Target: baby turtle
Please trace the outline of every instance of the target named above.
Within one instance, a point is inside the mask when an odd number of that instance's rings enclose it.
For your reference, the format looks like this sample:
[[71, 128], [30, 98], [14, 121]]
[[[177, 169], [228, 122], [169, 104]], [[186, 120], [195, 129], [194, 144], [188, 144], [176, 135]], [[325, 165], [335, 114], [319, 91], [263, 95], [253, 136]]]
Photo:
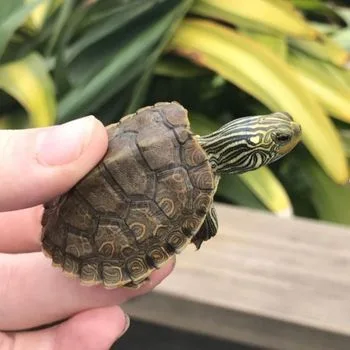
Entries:
[[43, 219], [42, 245], [44, 253], [52, 258], [53, 265], [61, 267], [69, 275], [77, 276], [84, 285], [103, 284], [104, 288], [129, 287], [139, 287], [152, 271], [163, 265], [173, 255], [180, 252], [191, 242], [198, 247], [217, 233], [218, 222], [213, 203], [213, 199], [221, 174], [235, 174], [250, 171], [279, 159], [294, 148], [301, 136], [301, 127], [286, 113], [275, 113], [267, 115], [247, 117], [233, 120], [207, 136], [194, 135], [191, 131], [186, 109], [176, 102], [170, 102], [143, 108], [107, 127], [109, 140], [108, 150], [101, 162], [76, 185], [70, 191], [46, 204]]

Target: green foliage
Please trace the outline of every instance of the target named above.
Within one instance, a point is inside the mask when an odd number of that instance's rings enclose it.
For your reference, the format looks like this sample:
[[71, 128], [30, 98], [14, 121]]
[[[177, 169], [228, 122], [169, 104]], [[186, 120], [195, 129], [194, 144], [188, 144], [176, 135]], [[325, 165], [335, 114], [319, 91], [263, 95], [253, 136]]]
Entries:
[[[46, 69], [45, 63], [40, 55], [36, 53], [31, 53], [23, 58], [0, 66], [0, 88], [16, 99], [26, 110], [31, 125], [36, 127], [52, 125], [55, 121], [56, 109], [56, 101], [54, 97], [54, 87]], [[36, 98], [32, 97], [35, 92]]]
[[[130, 106], [131, 110], [141, 103], [137, 97], [142, 95], [152, 74], [154, 66], [180, 22], [192, 4], [191, 0], [178, 1], [174, 0], [151, 0], [146, 2], [141, 0], [125, 1], [120, 0], [88, 1], [66, 1], [57, 1], [52, 11], [41, 11], [40, 14], [48, 17], [42, 19], [42, 27], [40, 31], [28, 31], [29, 16], [39, 9], [34, 7], [38, 2], [29, 1], [30, 6], [23, 1], [19, 1], [17, 6], [8, 6], [7, 18], [13, 19], [9, 24], [7, 19], [0, 28], [11, 27], [14, 34], [11, 42], [0, 63], [20, 60], [33, 53], [42, 57], [43, 63], [42, 71], [49, 71], [50, 76], [41, 81], [42, 77], [37, 76], [37, 84], [47, 88], [47, 78], [52, 81], [56, 89], [52, 97], [57, 102], [57, 113], [50, 117], [52, 122], [60, 123], [90, 113], [100, 114], [103, 121], [117, 120]], [[15, 110], [19, 109], [19, 105], [1, 105], [1, 115], [8, 121]], [[23, 127], [36, 125], [30, 117]], [[0, 48], [8, 42], [0, 38]], [[0, 85], [4, 87], [8, 83], [4, 80]], [[114, 114], [105, 116], [104, 110]], [[23, 107], [23, 101], [14, 96]], [[6, 88], [6, 93], [15, 89]], [[46, 103], [43, 99], [41, 103]]]
[[304, 133], [303, 145], [289, 156], [270, 167], [241, 176], [227, 176], [222, 179], [216, 199], [234, 204], [267, 210], [286, 215], [294, 214], [349, 224], [349, 186], [344, 184], [349, 177], [350, 139], [349, 93], [350, 89], [350, 9], [341, 1], [331, 6], [324, 0], [255, 0], [245, 1], [181, 0], [0, 0], [0, 126], [20, 128], [42, 126], [63, 122], [88, 114], [95, 114], [106, 124], [117, 121], [125, 114], [135, 111], [138, 107], [161, 101], [177, 100], [188, 109], [193, 130], [201, 134], [207, 133], [233, 118], [255, 114], [265, 114], [275, 110], [286, 110], [302, 124]]
[[0, 59], [3, 54], [5, 49], [12, 37], [15, 31], [24, 23], [26, 19], [37, 5], [44, 0], [35, 0], [24, 5], [22, 0], [16, 0], [10, 1], [2, 0], [0, 3], [1, 12], [0, 10]]

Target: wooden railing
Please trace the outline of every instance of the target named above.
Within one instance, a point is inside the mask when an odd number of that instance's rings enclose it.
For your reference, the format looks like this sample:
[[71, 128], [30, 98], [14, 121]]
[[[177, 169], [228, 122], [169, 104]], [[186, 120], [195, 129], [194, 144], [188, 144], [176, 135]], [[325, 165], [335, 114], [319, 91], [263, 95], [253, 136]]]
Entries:
[[220, 227], [218, 235], [203, 245], [199, 252], [190, 246], [178, 257], [175, 270], [153, 293], [132, 301], [126, 305], [126, 311], [133, 317], [190, 331], [204, 333], [211, 336], [255, 345], [272, 349], [290, 349], [307, 350], [314, 349], [335, 350], [350, 349], [350, 228], [332, 225], [309, 220], [278, 218], [270, 214], [217, 204]]

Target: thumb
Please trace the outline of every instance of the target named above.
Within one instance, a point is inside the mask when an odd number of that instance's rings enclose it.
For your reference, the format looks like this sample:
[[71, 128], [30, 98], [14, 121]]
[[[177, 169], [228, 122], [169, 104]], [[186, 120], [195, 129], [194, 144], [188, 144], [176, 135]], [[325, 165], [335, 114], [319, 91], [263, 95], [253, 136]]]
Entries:
[[0, 130], [0, 161], [1, 165], [0, 176], [0, 211], [6, 211], [28, 207], [43, 203], [66, 191], [76, 184], [84, 175], [96, 165], [106, 152], [108, 140], [106, 131], [101, 122], [92, 116], [90, 116], [61, 125], [45, 128], [21, 130]]

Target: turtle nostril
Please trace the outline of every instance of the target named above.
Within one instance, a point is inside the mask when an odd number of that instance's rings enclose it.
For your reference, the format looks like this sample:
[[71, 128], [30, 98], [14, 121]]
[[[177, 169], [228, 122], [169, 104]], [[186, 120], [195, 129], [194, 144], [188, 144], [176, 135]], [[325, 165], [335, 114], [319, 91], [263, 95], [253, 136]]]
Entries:
[[302, 133], [302, 129], [300, 124], [296, 123], [293, 123], [293, 127], [292, 125], [294, 133], [294, 134], [299, 135]]

